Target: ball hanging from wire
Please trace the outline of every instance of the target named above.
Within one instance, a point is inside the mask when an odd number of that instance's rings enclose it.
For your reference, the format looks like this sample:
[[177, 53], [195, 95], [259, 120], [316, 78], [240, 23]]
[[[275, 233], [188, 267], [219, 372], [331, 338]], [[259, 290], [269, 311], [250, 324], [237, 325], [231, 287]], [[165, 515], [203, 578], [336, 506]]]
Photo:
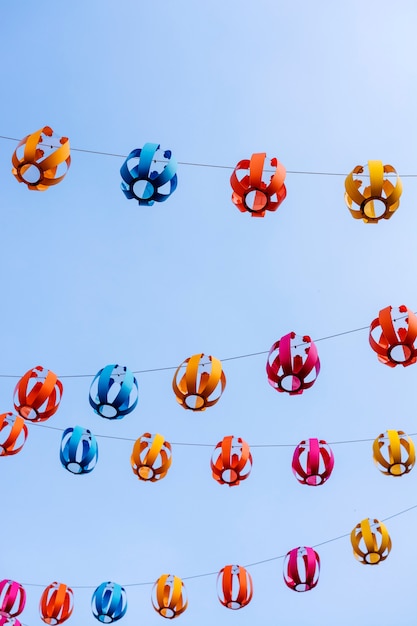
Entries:
[[334, 463], [334, 456], [332, 450], [326, 441], [313, 438], [301, 441], [299, 445], [295, 448], [292, 461], [292, 470], [297, 480], [302, 484], [313, 486], [317, 486], [322, 484], [327, 481], [333, 471]]
[[383, 474], [397, 477], [409, 473], [415, 464], [416, 457], [414, 444], [411, 438], [406, 435], [403, 431], [387, 430], [386, 433], [382, 433], [374, 440], [373, 447], [373, 458], [376, 465]]
[[161, 155], [159, 143], [146, 143], [142, 148], [132, 150], [124, 162], [120, 170], [122, 179], [121, 188], [127, 199], [136, 199], [141, 206], [152, 206], [155, 202], [162, 202], [167, 200], [175, 190], [177, 186], [177, 163], [172, 154], [171, 150], [165, 150]]
[[20, 614], [24, 609], [26, 601], [26, 592], [21, 584], [15, 581], [5, 579], [0, 582], [0, 615], [5, 615], [11, 618], [13, 618]]
[[94, 468], [98, 459], [98, 447], [96, 439], [89, 429], [78, 426], [72, 428], [68, 428], [63, 432], [60, 449], [60, 459], [63, 467], [73, 474], [86, 474], [91, 472]]
[[267, 376], [269, 384], [279, 392], [286, 392], [292, 395], [298, 395], [313, 385], [320, 371], [320, 362], [316, 346], [308, 335], [301, 337], [292, 332], [279, 339], [273, 344], [269, 352], [266, 367]]
[[318, 554], [312, 547], [301, 547], [295, 548], [288, 552], [285, 558], [284, 563], [283, 577], [286, 585], [291, 589], [298, 592], [303, 592], [308, 591], [316, 587], [319, 579], [320, 565], [320, 559]]
[[23, 447], [26, 441], [28, 434], [28, 429], [23, 418], [20, 416], [16, 416], [9, 412], [0, 415], [0, 456], [9, 456], [17, 454]]
[[370, 325], [369, 340], [371, 347], [377, 354], [380, 362], [394, 368], [398, 365], [406, 367], [417, 362], [417, 348], [416, 344], [417, 334], [417, 316], [409, 309], [404, 304], [396, 308], [390, 306], [386, 307], [379, 312], [378, 318], [374, 319]]
[[153, 587], [152, 594], [152, 604], [154, 609], [163, 617], [169, 619], [173, 619], [179, 616], [187, 609], [188, 603], [184, 584], [179, 577], [169, 574], [164, 574], [158, 578]]
[[229, 487], [239, 485], [240, 481], [244, 480], [249, 476], [252, 466], [252, 457], [249, 446], [242, 438], [237, 438], [233, 436], [226, 436], [216, 445], [210, 462], [213, 478], [221, 484], [227, 484]]
[[127, 608], [127, 598], [125, 589], [120, 585], [111, 581], [107, 582], [103, 582], [94, 592], [92, 598], [92, 611], [95, 618], [101, 622], [108, 624], [119, 620], [125, 615]]
[[217, 579], [218, 598], [222, 605], [229, 609], [236, 610], [240, 609], [248, 605], [252, 598], [253, 594], [253, 585], [252, 578], [248, 571], [243, 567], [238, 565], [228, 565], [220, 570]]
[[[185, 409], [189, 409], [195, 411], [203, 411], [217, 403], [225, 388], [226, 384], [226, 378], [222, 368], [222, 364], [217, 358], [200, 353], [186, 359], [177, 369], [173, 379], [172, 386], [178, 403]], [[185, 372], [180, 376], [185, 367]]]
[[41, 366], [37, 366], [26, 373], [18, 382], [15, 388], [14, 395], [14, 406], [19, 415], [25, 419], [32, 422], [41, 422], [45, 421], [55, 414], [58, 409], [63, 393], [63, 387], [62, 383], [52, 371], [46, 370]]
[[144, 433], [134, 444], [131, 459], [132, 470], [139, 479], [145, 481], [155, 482], [165, 477], [171, 465], [172, 459], [171, 444], [165, 440], [163, 436], [159, 434]]
[[376, 519], [364, 519], [351, 531], [351, 542], [355, 558], [363, 564], [375, 565], [385, 560], [388, 556], [392, 546], [390, 537], [387, 528], [383, 523]]
[[115, 364], [111, 364], [104, 367], [96, 374], [90, 387], [89, 400], [90, 404], [96, 413], [102, 417], [109, 419], [121, 419], [126, 415], [132, 412], [137, 405], [138, 399], [138, 383], [132, 372], [126, 367]]
[[72, 589], [66, 585], [58, 582], [54, 582], [47, 586], [41, 596], [39, 609], [41, 618], [46, 624], [55, 625], [63, 624], [72, 614], [74, 605]]

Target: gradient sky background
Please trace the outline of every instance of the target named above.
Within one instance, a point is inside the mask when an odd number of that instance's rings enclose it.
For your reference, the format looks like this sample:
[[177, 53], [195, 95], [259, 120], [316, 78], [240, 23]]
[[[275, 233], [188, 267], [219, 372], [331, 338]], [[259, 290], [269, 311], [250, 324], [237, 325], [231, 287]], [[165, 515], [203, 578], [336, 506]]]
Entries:
[[[3, 94], [0, 104], [0, 134], [17, 139], [45, 125], [70, 138], [71, 147], [122, 154], [151, 141], [171, 149], [179, 161], [233, 166], [256, 151], [278, 157], [288, 170], [340, 173], [336, 176], [287, 174], [288, 197], [277, 212], [258, 220], [239, 212], [231, 202], [230, 170], [181, 165], [178, 170], [178, 189], [168, 201], [148, 209], [126, 200], [120, 189], [121, 158], [73, 151], [71, 168], [63, 183], [44, 193], [31, 192], [10, 174], [14, 141], [0, 140], [2, 309], [0, 373], [14, 376], [0, 378], [2, 411], [11, 411], [14, 385], [24, 372], [39, 364], [61, 375], [93, 374], [110, 362], [138, 370], [176, 366], [197, 351], [223, 358], [266, 350], [290, 330], [316, 338], [367, 326], [386, 305], [417, 307], [416, 278], [417, 180], [406, 176], [400, 208], [391, 220], [374, 226], [353, 220], [344, 203], [344, 176], [355, 166], [376, 158], [393, 165], [400, 174], [417, 174], [416, 3], [412, 1], [260, 1], [253, 3], [213, 0], [207, 3], [76, 0], [69, 2], [4, 3], [0, 21], [0, 57]], [[362, 331], [317, 343], [323, 369], [315, 385], [298, 398], [276, 393], [266, 382], [265, 355], [224, 362], [228, 385], [218, 405], [200, 414], [182, 410], [171, 391], [172, 370], [138, 374], [140, 394], [137, 410], [115, 423], [96, 416], [88, 403], [89, 377], [66, 377], [60, 411], [45, 424], [60, 429], [81, 424], [98, 435], [131, 438], [132, 442], [99, 437], [99, 464], [89, 476], [73, 476], [59, 462], [60, 431], [33, 425], [22, 453], [1, 460], [2, 510], [1, 577], [25, 583], [28, 604], [20, 620], [27, 626], [41, 625], [38, 608], [42, 588], [56, 580], [75, 587], [74, 626], [98, 624], [90, 610], [91, 593], [101, 582], [110, 580], [126, 585], [129, 606], [122, 626], [164, 624], [150, 604], [151, 584], [164, 572], [185, 578], [220, 570], [227, 563], [247, 564], [280, 556], [298, 545], [314, 545], [344, 535], [365, 517], [383, 519], [415, 505], [417, 470], [397, 480], [383, 476], [373, 465], [371, 441], [334, 445], [335, 469], [330, 481], [317, 489], [299, 485], [291, 473], [292, 448], [303, 438], [316, 437], [332, 442], [374, 438], [389, 427], [416, 434], [416, 367], [390, 369], [379, 363]], [[282, 581], [282, 559], [250, 567], [254, 585], [254, 600], [241, 611], [226, 610], [216, 598], [216, 575], [185, 580], [190, 606], [179, 620], [182, 625], [287, 626], [415, 625], [417, 612], [416, 577], [416, 509], [386, 521], [394, 546], [386, 562], [368, 568], [355, 561], [348, 536], [317, 548], [323, 564], [318, 588], [303, 594], [292, 593]], [[247, 481], [232, 490], [213, 481], [209, 466], [212, 446], [231, 433], [253, 444], [292, 444], [287, 447], [253, 448], [253, 470]], [[129, 467], [133, 441], [146, 431], [162, 433], [169, 442], [209, 444], [205, 447], [173, 445], [173, 465], [167, 477], [155, 485], [139, 482]]]

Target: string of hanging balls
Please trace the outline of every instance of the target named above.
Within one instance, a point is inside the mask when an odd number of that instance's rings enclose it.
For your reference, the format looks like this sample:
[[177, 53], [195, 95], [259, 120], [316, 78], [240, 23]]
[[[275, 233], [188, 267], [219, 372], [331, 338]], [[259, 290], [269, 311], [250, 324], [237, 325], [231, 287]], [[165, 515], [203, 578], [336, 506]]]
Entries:
[[[366, 166], [356, 165], [345, 179], [345, 202], [352, 216], [367, 223], [376, 223], [382, 219], [390, 219], [399, 206], [402, 189], [402, 182], [393, 166], [378, 160], [369, 160]], [[147, 143], [141, 148], [136, 148], [131, 151], [121, 167], [121, 189], [127, 199], [134, 199], [142, 206], [151, 206], [156, 202], [165, 202], [177, 188], [177, 162], [170, 149], [162, 151], [159, 143]], [[44, 191], [62, 181], [71, 165], [70, 144], [67, 137], [55, 138], [59, 146], [51, 145], [51, 138], [56, 136], [48, 125], [22, 138], [12, 156], [12, 173], [20, 183], [25, 183], [30, 190]], [[232, 201], [241, 212], [248, 212], [253, 217], [264, 217], [266, 212], [275, 212], [286, 197], [287, 193], [285, 185], [286, 168], [275, 157], [268, 160], [273, 173], [269, 176], [265, 169], [266, 153], [255, 153], [250, 158], [239, 161], [231, 174]], [[369, 184], [365, 186], [360, 175], [369, 176]]]

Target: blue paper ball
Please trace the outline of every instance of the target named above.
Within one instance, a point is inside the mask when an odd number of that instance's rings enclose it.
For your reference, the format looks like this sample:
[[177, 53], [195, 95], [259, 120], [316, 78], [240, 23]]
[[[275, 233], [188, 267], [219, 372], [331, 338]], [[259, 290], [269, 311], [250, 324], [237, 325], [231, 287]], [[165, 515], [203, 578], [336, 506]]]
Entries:
[[138, 401], [138, 383], [132, 372], [126, 367], [112, 364], [105, 367], [98, 372], [94, 378], [90, 388], [89, 401], [95, 412], [101, 416], [108, 419], [120, 419], [134, 410]]
[[69, 471], [74, 474], [85, 474], [91, 472], [94, 468], [98, 459], [98, 448], [96, 440], [90, 430], [77, 426], [74, 428], [67, 428], [64, 432], [62, 436], [60, 452], [60, 459], [63, 466]]
[[127, 599], [125, 589], [119, 584], [111, 582], [103, 582], [94, 592], [92, 598], [92, 610], [94, 617], [100, 621], [100, 622], [109, 624], [120, 619], [125, 615], [127, 608]]
[[[156, 154], [160, 148], [160, 144], [146, 143], [143, 148], [132, 150], [124, 162], [120, 170], [122, 179], [121, 188], [125, 196], [129, 199], [136, 199], [140, 205], [147, 206], [152, 206], [155, 202], [162, 202], [168, 199], [175, 190], [177, 186], [177, 174], [176, 176], [177, 163], [170, 150], [166, 150], [160, 155]], [[167, 159], [166, 162], [161, 159]]]

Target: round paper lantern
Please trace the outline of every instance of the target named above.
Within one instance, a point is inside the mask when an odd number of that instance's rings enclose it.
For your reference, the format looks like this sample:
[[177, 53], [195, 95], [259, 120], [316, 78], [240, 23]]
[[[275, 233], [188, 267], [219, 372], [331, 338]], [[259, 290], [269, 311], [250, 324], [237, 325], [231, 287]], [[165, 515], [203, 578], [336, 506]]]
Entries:
[[[155, 201], [160, 202], [167, 200], [177, 187], [177, 163], [170, 150], [163, 151], [163, 154], [157, 154], [160, 149], [160, 145], [155, 143], [146, 143], [142, 148], [132, 150], [121, 167], [120, 171], [122, 179], [121, 188], [125, 196], [129, 199], [136, 199], [140, 205], [148, 206], [152, 206]], [[168, 160], [164, 163], [162, 159]]]
[[246, 606], [251, 601], [253, 594], [253, 585], [251, 576], [247, 570], [243, 567], [238, 565], [228, 565], [220, 570], [217, 578], [218, 598], [222, 605], [233, 610], [237, 610]]
[[28, 435], [28, 430], [23, 418], [20, 416], [15, 416], [9, 412], [0, 415], [0, 456], [10, 456], [18, 453], [23, 447]]
[[90, 430], [77, 426], [74, 428], [67, 428], [64, 432], [62, 436], [60, 452], [60, 459], [63, 466], [70, 472], [74, 474], [87, 474], [93, 470], [98, 460], [98, 448], [96, 440]]
[[[383, 165], [382, 161], [372, 160], [368, 162], [369, 184], [361, 192], [362, 180], [354, 176], [364, 174], [365, 166], [357, 165], [347, 177], [345, 181], [345, 200], [350, 212], [355, 219], [361, 219], [366, 223], [376, 223], [382, 219], [389, 219], [399, 206], [399, 201], [402, 191], [402, 183], [395, 170], [391, 165]], [[385, 177], [385, 174], [396, 174], [396, 179], [393, 184], [392, 179]]]
[[392, 545], [391, 540], [385, 525], [376, 519], [364, 519], [351, 531], [351, 541], [355, 558], [364, 564], [374, 565], [385, 560], [389, 554]]
[[[186, 359], [177, 369], [174, 376], [172, 385], [177, 400], [184, 409], [189, 409], [195, 411], [203, 411], [207, 408], [216, 404], [225, 389], [226, 383], [226, 378], [220, 361], [214, 357], [201, 354], [198, 354]], [[183, 375], [179, 379], [180, 373], [183, 368], [185, 368]], [[204, 371], [204, 367], [210, 368]]]
[[[46, 126], [21, 140], [13, 154], [12, 159], [13, 168], [12, 172], [18, 181], [26, 184], [30, 190], [44, 191], [50, 187], [57, 184], [63, 180], [69, 168], [71, 160], [70, 155], [70, 146], [68, 138], [64, 137], [54, 140], [61, 145], [57, 146], [51, 146], [51, 137], [55, 135], [50, 127]], [[22, 151], [18, 150], [24, 145], [23, 154], [19, 155]]]
[[42, 620], [47, 624], [55, 625], [64, 623], [71, 615], [73, 610], [73, 590], [63, 583], [53, 582], [43, 591], [40, 602], [40, 615]]
[[310, 388], [314, 383], [320, 371], [320, 363], [316, 346], [309, 336], [298, 337], [293, 331], [273, 344], [269, 352], [266, 369], [269, 384], [279, 392], [286, 392], [292, 395], [302, 394], [304, 390]]
[[46, 370], [40, 366], [36, 366], [34, 369], [30, 370], [20, 379], [15, 388], [14, 395], [14, 406], [20, 416], [32, 422], [41, 422], [45, 421], [55, 414], [58, 409], [62, 396], [63, 390], [63, 386], [61, 382], [52, 371]]
[[270, 165], [274, 170], [268, 181], [267, 173], [264, 170], [266, 155], [265, 153], [257, 153], [252, 155], [250, 160], [241, 160], [236, 166], [232, 174], [230, 181], [233, 190], [232, 201], [241, 212], [249, 212], [252, 217], [264, 217], [266, 211], [276, 211], [286, 196], [286, 189], [284, 183], [286, 171], [283, 165], [276, 158], [270, 159]]
[[378, 468], [383, 474], [397, 477], [410, 472], [415, 463], [415, 448], [412, 439], [406, 435], [403, 431], [389, 430], [381, 434], [374, 440], [373, 447], [373, 455], [374, 461]]
[[119, 584], [112, 582], [103, 582], [94, 592], [92, 598], [92, 611], [95, 618], [103, 623], [111, 623], [119, 620], [125, 615], [127, 608], [127, 599], [125, 589]]
[[102, 417], [109, 419], [120, 419], [134, 410], [138, 401], [138, 383], [132, 372], [126, 367], [112, 364], [106, 366], [98, 372], [94, 378], [90, 388], [89, 401], [95, 412]]
[[286, 585], [291, 589], [298, 592], [304, 592], [313, 589], [318, 583], [320, 567], [320, 559], [318, 554], [312, 547], [297, 547], [288, 552], [285, 558], [283, 575]]
[[231, 487], [239, 484], [241, 480], [245, 480], [249, 475], [252, 467], [252, 458], [249, 446], [243, 439], [232, 436], [225, 436], [222, 441], [217, 444], [214, 450], [211, 461], [212, 477], [221, 484], [227, 484]]
[[140, 480], [155, 482], [165, 477], [167, 474], [172, 462], [171, 453], [171, 446], [169, 442], [165, 441], [163, 436], [159, 434], [152, 435], [149, 433], [145, 433], [134, 443], [131, 459], [131, 464], [133, 471]]
[[176, 618], [184, 612], [188, 606], [188, 602], [184, 585], [182, 581], [179, 577], [169, 574], [165, 574], [160, 576], [154, 585], [152, 593], [152, 604], [154, 609], [163, 617], [170, 619]]
[[405, 367], [415, 363], [417, 359], [417, 347], [415, 346], [417, 335], [417, 316], [409, 309], [404, 304], [397, 308], [390, 306], [386, 307], [379, 312], [379, 317], [373, 320], [370, 327], [369, 340], [372, 349], [377, 353], [379, 361], [391, 367], [395, 367], [400, 364]]
[[26, 599], [26, 593], [22, 585], [17, 582], [5, 579], [0, 582], [0, 615], [3, 614], [13, 618], [21, 613], [25, 607]]
[[297, 480], [302, 484], [313, 486], [317, 486], [322, 484], [327, 481], [331, 474], [334, 466], [334, 458], [333, 453], [326, 441], [313, 438], [301, 441], [294, 451], [292, 462], [292, 470]]

